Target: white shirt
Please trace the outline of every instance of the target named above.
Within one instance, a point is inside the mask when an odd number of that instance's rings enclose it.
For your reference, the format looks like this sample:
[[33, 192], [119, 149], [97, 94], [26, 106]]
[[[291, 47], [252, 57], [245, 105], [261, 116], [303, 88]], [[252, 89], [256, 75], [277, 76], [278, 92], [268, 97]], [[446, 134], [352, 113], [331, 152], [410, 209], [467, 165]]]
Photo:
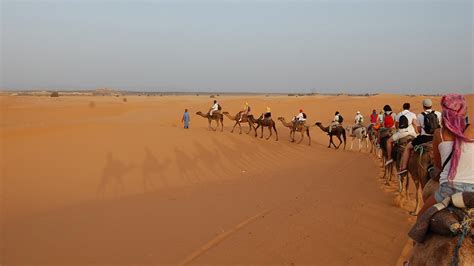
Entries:
[[335, 115], [333, 122], [339, 122], [339, 115]]
[[306, 120], [303, 115], [303, 113], [299, 113], [296, 117], [297, 120], [300, 121], [305, 121]]
[[212, 110], [217, 111], [218, 110], [218, 106], [219, 106], [217, 102], [212, 106]]
[[402, 115], [406, 116], [406, 117], [408, 120], [409, 125], [407, 129], [408, 129], [408, 132], [415, 133], [416, 133], [415, 129], [413, 125], [413, 123], [414, 121], [416, 125], [417, 119], [417, 115], [412, 112], [408, 110], [403, 110], [403, 111], [399, 113], [396, 117], [396, 121], [399, 122], [399, 120]]
[[363, 116], [361, 114], [357, 114], [354, 119], [354, 123], [356, 124], [363, 123]]
[[[431, 134], [427, 134], [424, 129], [424, 118], [423, 114], [421, 113], [417, 116], [417, 120], [418, 124], [421, 128], [421, 135], [429, 135]], [[440, 112], [436, 111], [435, 112], [435, 113], [438, 119], [439, 125], [441, 126], [442, 119], [442, 115]], [[427, 111], [426, 109], [423, 113], [427, 113], [426, 114], [431, 112], [434, 110], [429, 109]]]
[[[474, 158], [474, 143], [464, 142], [461, 145], [461, 154], [459, 160], [456, 174], [453, 181], [463, 183], [474, 184], [474, 165], [472, 162], [472, 158]], [[442, 164], [444, 164], [452, 150], [453, 145], [453, 141], [442, 141], [438, 146], [441, 157]], [[448, 162], [440, 175], [439, 184], [442, 184], [448, 182], [448, 176], [451, 165], [451, 160]]]

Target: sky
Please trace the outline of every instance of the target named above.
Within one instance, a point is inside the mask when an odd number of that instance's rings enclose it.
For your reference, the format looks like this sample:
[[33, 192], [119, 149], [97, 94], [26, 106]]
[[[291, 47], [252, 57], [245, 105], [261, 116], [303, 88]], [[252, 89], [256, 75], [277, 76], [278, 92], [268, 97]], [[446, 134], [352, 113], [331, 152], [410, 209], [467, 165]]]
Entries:
[[40, 89], [77, 90], [104, 87], [127, 90], [145, 91], [292, 92], [401, 93], [444, 93], [448, 91], [473, 94], [473, 1], [390, 0], [302, 1], [222, 1], [178, 0], [174, 1], [54, 0], [47, 1], [1, 0], [1, 25], [0, 88], [8, 90]]

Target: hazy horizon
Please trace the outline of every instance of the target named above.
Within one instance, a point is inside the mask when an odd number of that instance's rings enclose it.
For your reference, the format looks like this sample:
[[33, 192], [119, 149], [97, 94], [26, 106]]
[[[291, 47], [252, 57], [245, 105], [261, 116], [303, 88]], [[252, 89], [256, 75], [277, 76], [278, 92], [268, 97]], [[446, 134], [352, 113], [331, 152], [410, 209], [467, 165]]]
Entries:
[[451, 91], [473, 94], [473, 1], [412, 1], [408, 0], [348, 1], [172, 1], [19, 1], [0, 1], [1, 15], [1, 59], [0, 90], [91, 90], [104, 87], [133, 91], [225, 92], [326, 93], [330, 92], [365, 93], [436, 94]]

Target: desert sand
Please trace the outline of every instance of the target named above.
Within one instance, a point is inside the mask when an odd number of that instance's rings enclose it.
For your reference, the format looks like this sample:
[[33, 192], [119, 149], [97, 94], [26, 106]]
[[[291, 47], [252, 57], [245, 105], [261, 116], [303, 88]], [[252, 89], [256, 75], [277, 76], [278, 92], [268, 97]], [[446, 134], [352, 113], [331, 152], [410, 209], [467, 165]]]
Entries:
[[[213, 99], [208, 96], [126, 96], [126, 103], [121, 97], [103, 96], [64, 96], [56, 98], [33, 96], [1, 96], [0, 213], [1, 224], [0, 261], [2, 265], [33, 263], [63, 264], [228, 264], [233, 263], [256, 264], [395, 265], [408, 238], [406, 233], [414, 219], [394, 201], [394, 190], [386, 189], [380, 179], [380, 162], [368, 152], [328, 149], [328, 138], [317, 126], [311, 129], [312, 145], [289, 143], [289, 130], [276, 121], [280, 140], [255, 138], [252, 134], [246, 135], [247, 125], [243, 126], [244, 134], [230, 133], [233, 122], [224, 117], [224, 132], [207, 130], [207, 120], [194, 114], [198, 111], [207, 111]], [[422, 96], [379, 95], [367, 97], [331, 96], [297, 96], [217, 96], [224, 110], [236, 114], [247, 100], [252, 107], [254, 114], [261, 114], [267, 105], [272, 108], [273, 117], [283, 116], [289, 119], [303, 107], [311, 125], [320, 120], [326, 126], [337, 109], [344, 115], [347, 126], [359, 109], [367, 117], [374, 108], [378, 110], [388, 103], [398, 112], [404, 102], [411, 102], [413, 112], [420, 113]], [[180, 121], [185, 107], [191, 112], [191, 129], [184, 130]], [[439, 97], [431, 97], [439, 111]], [[469, 106], [473, 106], [473, 95], [468, 95]]]

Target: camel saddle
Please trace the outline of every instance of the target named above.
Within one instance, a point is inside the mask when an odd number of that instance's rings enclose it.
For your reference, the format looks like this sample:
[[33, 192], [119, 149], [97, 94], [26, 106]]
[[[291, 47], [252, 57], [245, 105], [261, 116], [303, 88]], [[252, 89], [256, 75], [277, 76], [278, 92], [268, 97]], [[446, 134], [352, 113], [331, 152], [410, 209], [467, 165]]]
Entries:
[[474, 232], [473, 228], [474, 224], [474, 192], [463, 192], [461, 193], [457, 193], [436, 204], [428, 209], [422, 216], [420, 216], [415, 224], [411, 229], [408, 235], [417, 242], [422, 243], [425, 239], [429, 232], [439, 235], [446, 236], [455, 236], [461, 234], [468, 236], [474, 237]]

